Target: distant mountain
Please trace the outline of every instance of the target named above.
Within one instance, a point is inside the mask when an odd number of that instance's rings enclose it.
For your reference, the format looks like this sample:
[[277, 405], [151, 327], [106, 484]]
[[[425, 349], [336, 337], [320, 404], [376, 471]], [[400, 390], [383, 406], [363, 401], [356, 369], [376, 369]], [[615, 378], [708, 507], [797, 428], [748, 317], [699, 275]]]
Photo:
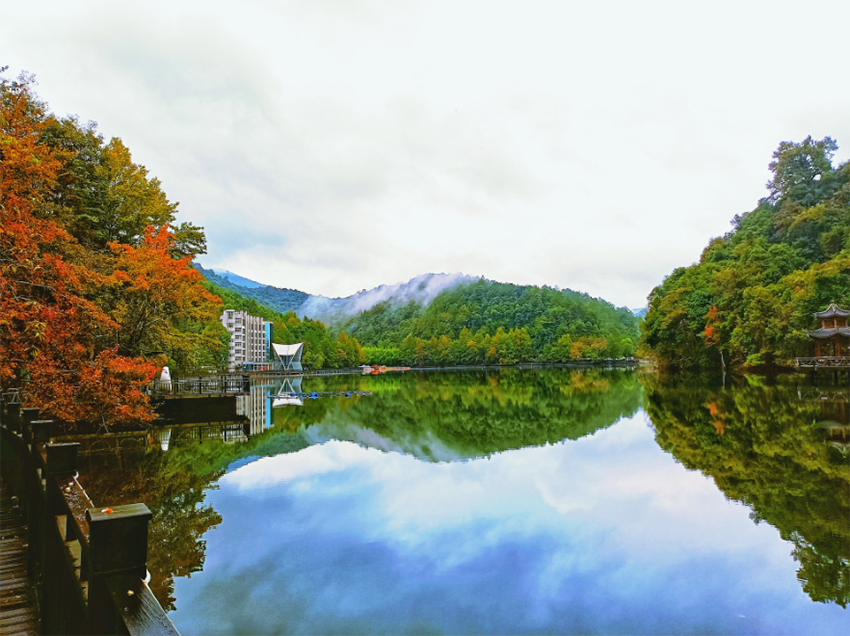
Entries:
[[412, 302], [423, 306], [427, 305], [441, 292], [463, 283], [478, 279], [461, 273], [449, 274], [442, 273], [438, 274], [428, 273], [413, 278], [406, 282], [401, 282], [390, 285], [384, 285], [368, 290], [362, 290], [351, 296], [344, 298], [327, 298], [323, 296], [310, 296], [296, 312], [299, 317], [307, 316], [329, 324], [336, 323], [352, 317], [361, 312], [371, 309], [380, 303], [387, 302], [393, 305], [405, 305]]
[[640, 308], [630, 309], [631, 313], [635, 316], [641, 318], [645, 318], [648, 310], [647, 307], [642, 307], [644, 308]]
[[462, 283], [477, 280], [477, 278], [459, 273], [451, 274], [423, 274], [407, 281], [360, 291], [350, 296], [342, 298], [330, 298], [319, 295], [315, 296], [296, 290], [265, 285], [225, 270], [207, 269], [196, 263], [195, 267], [209, 281], [267, 306], [282, 313], [294, 311], [299, 318], [308, 317], [330, 325], [344, 321], [383, 302], [388, 302], [393, 305], [405, 305], [412, 302], [425, 307], [441, 292]]
[[[219, 286], [222, 297], [233, 292], [282, 313], [292, 311], [299, 317], [322, 321], [333, 338], [342, 331], [370, 350], [368, 362], [393, 366], [498, 363], [502, 364], [533, 360], [561, 362], [579, 358], [616, 358], [632, 356], [639, 335], [637, 313], [625, 307], [617, 308], [604, 300], [571, 290], [502, 283], [458, 273], [423, 274], [408, 281], [361, 291], [346, 298], [331, 298], [310, 295], [300, 291], [261, 285], [237, 275], [227, 276], [198, 266], [198, 270], [212, 283]], [[254, 287], [237, 284], [234, 280], [252, 283]]]
[[213, 272], [218, 276], [231, 282], [235, 285], [247, 288], [259, 288], [267, 286], [265, 285], [226, 270], [205, 270], [208, 271]]
[[295, 311], [304, 304], [309, 295], [301, 291], [264, 285], [225, 270], [218, 272], [203, 267], [195, 262], [195, 267], [207, 280], [226, 289], [232, 290], [245, 297], [256, 301], [283, 314], [289, 311]]

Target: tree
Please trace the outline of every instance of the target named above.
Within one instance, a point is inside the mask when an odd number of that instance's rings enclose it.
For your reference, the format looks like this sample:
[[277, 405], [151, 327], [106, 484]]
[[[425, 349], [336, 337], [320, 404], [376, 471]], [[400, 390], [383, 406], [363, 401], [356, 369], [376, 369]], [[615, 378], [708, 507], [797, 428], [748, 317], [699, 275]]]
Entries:
[[130, 419], [148, 420], [152, 418], [149, 402], [139, 388], [152, 377], [156, 367], [141, 359], [118, 355], [105, 336], [118, 325], [90, 297], [103, 278], [77, 262], [80, 248], [59, 221], [50, 196], [63, 165], [50, 148], [40, 143], [41, 134], [51, 120], [45, 105], [37, 100], [32, 91], [33, 77], [22, 74], [17, 81], [0, 80], [0, 387], [24, 386], [24, 401], [65, 420], [126, 421]]
[[832, 194], [832, 183], [830, 178], [833, 173], [832, 158], [838, 147], [835, 141], [828, 137], [816, 142], [809, 136], [799, 144], [791, 142], [781, 142], [778, 148], [773, 154], [773, 161], [768, 165], [775, 177], [767, 184], [772, 201], [777, 202], [790, 200], [804, 207], [811, 207]]
[[178, 204], [170, 202], [163, 191], [159, 180], [149, 176], [146, 167], [133, 163], [129, 149], [116, 137], [105, 143], [94, 122], [82, 125], [75, 116], [62, 119], [50, 118], [40, 135], [42, 143], [54, 150], [55, 155], [65, 163], [51, 195], [54, 209], [62, 217], [69, 232], [87, 249], [108, 253], [108, 243], [113, 242], [132, 245], [139, 245], [149, 224], [158, 227], [169, 224], [174, 234], [172, 253], [175, 257], [192, 256], [207, 252], [203, 229], [186, 222], [175, 224]]
[[196, 333], [181, 327], [181, 323], [212, 324], [217, 322], [221, 300], [207, 291], [202, 284], [203, 276], [193, 268], [189, 257], [172, 258], [174, 235], [166, 224], [159, 229], [149, 225], [144, 232], [144, 237], [138, 247], [113, 242], [108, 245], [115, 255], [114, 270], [102, 292], [101, 302], [119, 326], [115, 334], [115, 341], [122, 353], [129, 356], [165, 354], [173, 360], [185, 359], [198, 349], [218, 349], [221, 345], [215, 330], [202, 330]]

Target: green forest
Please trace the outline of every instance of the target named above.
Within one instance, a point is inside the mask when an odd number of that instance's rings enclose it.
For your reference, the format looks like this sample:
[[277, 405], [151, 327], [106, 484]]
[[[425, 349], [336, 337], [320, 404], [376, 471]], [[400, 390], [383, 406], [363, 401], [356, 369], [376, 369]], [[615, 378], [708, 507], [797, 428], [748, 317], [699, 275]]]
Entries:
[[850, 307], [850, 161], [835, 167], [832, 160], [837, 144], [829, 137], [815, 142], [810, 136], [801, 143], [781, 142], [769, 166], [773, 177], [767, 185], [770, 194], [752, 211], [733, 218], [731, 232], [710, 241], [696, 264], [674, 270], [648, 297], [648, 312], [642, 329], [641, 354], [655, 359], [662, 368], [719, 370], [724, 367], [742, 369], [789, 367], [796, 356], [813, 355], [813, 346], [805, 331], [816, 327], [812, 313], [825, 309], [831, 302]]
[[362, 343], [367, 363], [388, 365], [433, 366], [497, 364], [513, 364], [521, 362], [567, 362], [578, 359], [595, 360], [633, 356], [639, 336], [638, 319], [628, 310], [578, 292], [477, 280], [443, 291], [426, 307], [412, 302], [405, 305], [382, 303], [334, 326]]

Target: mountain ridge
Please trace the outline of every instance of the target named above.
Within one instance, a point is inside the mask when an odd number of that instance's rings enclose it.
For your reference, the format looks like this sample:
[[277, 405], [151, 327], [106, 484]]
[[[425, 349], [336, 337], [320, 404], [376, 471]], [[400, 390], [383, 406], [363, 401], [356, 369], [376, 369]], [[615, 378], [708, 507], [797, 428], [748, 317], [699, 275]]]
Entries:
[[320, 295], [314, 295], [298, 290], [263, 284], [226, 270], [217, 270], [195, 263], [196, 269], [209, 281], [243, 295], [282, 313], [292, 311], [300, 318], [308, 317], [328, 324], [338, 322], [370, 309], [382, 302], [392, 301], [399, 304], [414, 302], [424, 306], [431, 302], [439, 293], [464, 282], [471, 282], [482, 278], [459, 273], [429, 273], [416, 276], [407, 281], [385, 284], [344, 297], [331, 298]]

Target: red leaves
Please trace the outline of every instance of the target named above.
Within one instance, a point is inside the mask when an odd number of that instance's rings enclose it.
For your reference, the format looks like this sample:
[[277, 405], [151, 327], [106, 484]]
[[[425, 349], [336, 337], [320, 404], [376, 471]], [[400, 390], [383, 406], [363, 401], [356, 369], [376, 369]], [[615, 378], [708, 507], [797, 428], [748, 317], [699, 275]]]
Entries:
[[119, 356], [107, 337], [119, 325], [91, 299], [104, 277], [73, 260], [81, 251], [64, 227], [55, 220], [49, 201], [62, 163], [39, 139], [49, 118], [45, 107], [30, 91], [31, 80], [23, 76], [16, 82], [3, 81], [0, 93], [0, 267], [0, 387], [23, 386], [25, 401], [61, 419], [106, 422], [151, 419], [152, 413], [142, 387], [156, 372], [154, 365], [141, 359]]

